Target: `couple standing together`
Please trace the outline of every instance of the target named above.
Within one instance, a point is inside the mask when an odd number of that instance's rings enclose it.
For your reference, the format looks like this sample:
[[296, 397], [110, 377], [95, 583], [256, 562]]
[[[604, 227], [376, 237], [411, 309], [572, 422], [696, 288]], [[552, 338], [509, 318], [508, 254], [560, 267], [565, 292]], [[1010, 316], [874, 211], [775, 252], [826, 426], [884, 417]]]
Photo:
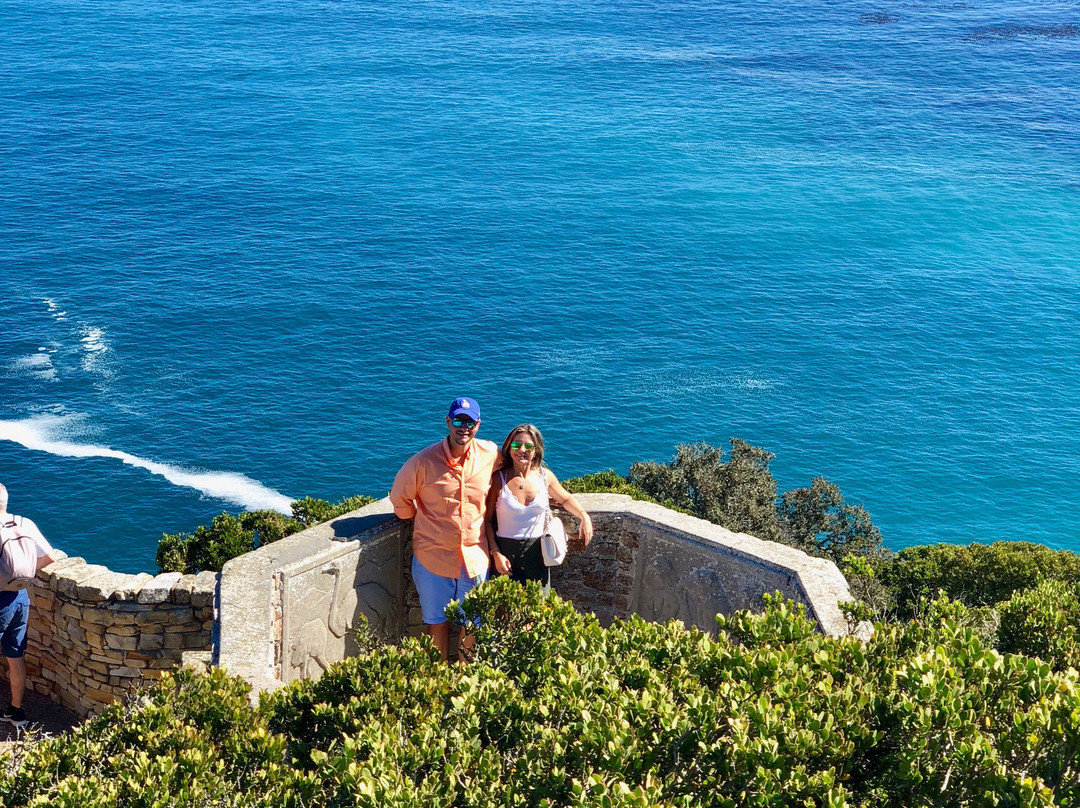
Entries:
[[395, 477], [390, 496], [397, 517], [414, 520], [412, 576], [419, 596], [424, 624], [444, 659], [448, 656], [450, 626], [444, 612], [451, 600], [461, 600], [474, 587], [488, 578], [490, 569], [519, 581], [537, 580], [548, 587], [550, 573], [542, 558], [540, 538], [546, 531], [549, 505], [563, 508], [580, 519], [580, 537], [587, 546], [592, 537], [592, 524], [588, 513], [543, 464], [543, 441], [540, 431], [529, 423], [513, 428], [500, 448], [493, 442], [475, 439], [481, 420], [479, 404], [472, 397], [453, 400], [446, 417], [447, 437], [410, 458]]

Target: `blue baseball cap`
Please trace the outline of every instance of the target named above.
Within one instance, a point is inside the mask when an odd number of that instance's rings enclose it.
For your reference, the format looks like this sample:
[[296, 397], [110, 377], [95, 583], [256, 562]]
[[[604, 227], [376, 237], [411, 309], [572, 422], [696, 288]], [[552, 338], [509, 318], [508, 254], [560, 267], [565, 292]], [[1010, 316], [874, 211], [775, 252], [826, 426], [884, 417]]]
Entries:
[[476, 421], [480, 420], [480, 408], [478, 402], [472, 398], [463, 397], [454, 400], [451, 404], [448, 413], [448, 417], [453, 418], [459, 415], [466, 415]]

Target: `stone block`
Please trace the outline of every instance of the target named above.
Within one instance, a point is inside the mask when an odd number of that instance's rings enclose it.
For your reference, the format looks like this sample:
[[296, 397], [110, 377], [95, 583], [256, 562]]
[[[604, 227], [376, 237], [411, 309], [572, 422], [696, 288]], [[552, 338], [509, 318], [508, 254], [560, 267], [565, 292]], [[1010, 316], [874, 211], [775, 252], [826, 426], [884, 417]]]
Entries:
[[106, 647], [117, 650], [132, 651], [136, 650], [137, 646], [137, 638], [133, 636], [119, 636], [110, 633], [106, 635]]
[[178, 611], [188, 615], [192, 614], [189, 609], [183, 609], [147, 608], [134, 614], [134, 619], [135, 625], [141, 626], [160, 625], [166, 623], [171, 623]]
[[57, 592], [61, 575], [66, 572], [86, 565], [85, 559], [78, 557], [69, 557], [64, 559], [56, 561], [47, 568], [49, 579], [48, 583], [49, 589], [53, 592]]
[[142, 671], [132, 667], [124, 666], [112, 668], [109, 671], [109, 675], [113, 677], [124, 678], [136, 678], [141, 677]]
[[101, 689], [88, 688], [83, 692], [81, 700], [83, 704], [88, 706], [107, 705], [117, 701], [117, 694]]
[[132, 576], [120, 588], [119, 586], [114, 594], [115, 601], [126, 602], [135, 601], [138, 597], [143, 587], [149, 582], [154, 580], [154, 576], [148, 573], [141, 573]]
[[164, 635], [160, 634], [149, 634], [145, 633], [139, 636], [137, 649], [140, 651], [156, 651], [161, 650], [164, 646]]
[[158, 604], [168, 602], [171, 597], [172, 589], [182, 576], [179, 572], [161, 573], [151, 581], [147, 582], [138, 593], [137, 600], [139, 604]]
[[171, 597], [172, 602], [177, 604], [186, 605], [190, 604], [192, 591], [195, 581], [196, 575], [192, 574], [188, 574], [182, 576], [173, 587]]
[[209, 571], [204, 571], [197, 574], [191, 590], [190, 602], [193, 607], [213, 607], [218, 580], [220, 573]]
[[126, 574], [107, 571], [108, 572], [93, 577], [77, 586], [76, 590], [78, 599], [85, 602], [100, 602], [109, 599], [119, 587], [123, 585], [131, 576]]
[[56, 577], [57, 586], [55, 591], [62, 596], [72, 600], [78, 600], [78, 588], [82, 585], [99, 576], [112, 575], [112, 571], [103, 566], [94, 564], [85, 564], [63, 569]]
[[81, 622], [88, 624], [99, 626], [113, 625], [116, 621], [116, 615], [105, 604], [95, 606], [91, 606], [81, 610]]
[[109, 626], [105, 633], [106, 635], [119, 636], [134, 636], [139, 633], [139, 629], [136, 626], [126, 625]]

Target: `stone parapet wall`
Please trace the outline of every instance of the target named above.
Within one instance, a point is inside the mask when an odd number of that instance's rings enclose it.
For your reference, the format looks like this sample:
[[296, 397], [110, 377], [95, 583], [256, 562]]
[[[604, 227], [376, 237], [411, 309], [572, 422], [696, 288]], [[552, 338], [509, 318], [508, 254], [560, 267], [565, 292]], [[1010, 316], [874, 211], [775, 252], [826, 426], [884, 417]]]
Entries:
[[594, 539], [586, 549], [578, 539], [576, 519], [560, 513], [568, 532], [568, 555], [565, 564], [553, 570], [552, 583], [558, 594], [573, 601], [578, 609], [595, 613], [604, 625], [616, 617], [626, 618], [633, 613], [652, 621], [678, 619], [706, 630], [715, 630], [715, 614], [762, 607], [762, 595], [776, 591], [802, 605], [824, 634], [841, 635], [850, 629], [838, 603], [853, 600], [846, 580], [832, 561], [809, 556], [796, 548], [734, 532], [704, 520], [621, 495], [600, 494], [576, 496], [593, 518]]
[[219, 607], [219, 642], [214, 663], [261, 689], [275, 688], [297, 679], [314, 677], [359, 648], [353, 631], [362, 617], [377, 634], [393, 639], [408, 631], [410, 605], [404, 586], [407, 548], [411, 548], [409, 525], [396, 519], [386, 498], [338, 518], [284, 538], [227, 562], [222, 570]]
[[[260, 689], [275, 688], [300, 678], [317, 676], [329, 665], [355, 652], [357, 645], [352, 630], [361, 618], [386, 639], [422, 633], [423, 625], [411, 574], [411, 524], [396, 519], [386, 498], [323, 525], [316, 526], [227, 562], [221, 576], [218, 664]], [[576, 518], [557, 511], [568, 531], [568, 555], [565, 564], [552, 570], [554, 590], [583, 611], [594, 612], [603, 624], [635, 614], [656, 622], [671, 619], [715, 631], [715, 614], [761, 607], [763, 594], [777, 591], [806, 607], [807, 613], [825, 634], [843, 634], [849, 627], [837, 603], [852, 599], [846, 582], [834, 564], [786, 546], [735, 533], [711, 523], [621, 495], [593, 494], [576, 496], [593, 518], [595, 536], [587, 549], [580, 540]]]
[[[158, 575], [116, 573], [77, 557], [62, 558], [42, 570], [32, 590], [27, 653], [28, 687], [82, 716], [93, 714], [142, 685], [181, 665], [185, 654], [195, 652], [208, 653], [212, 648], [218, 573], [208, 572], [192, 575], [169, 573]], [[7, 666], [0, 666], [5, 677]]]

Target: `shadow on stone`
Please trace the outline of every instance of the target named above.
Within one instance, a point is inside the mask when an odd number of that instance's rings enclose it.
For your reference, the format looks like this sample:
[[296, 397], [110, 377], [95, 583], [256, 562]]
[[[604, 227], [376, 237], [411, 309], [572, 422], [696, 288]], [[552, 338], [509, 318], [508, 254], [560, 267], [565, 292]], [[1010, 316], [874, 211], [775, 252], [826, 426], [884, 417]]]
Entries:
[[334, 531], [332, 539], [338, 541], [347, 541], [357, 538], [361, 535], [385, 523], [388, 518], [386, 514], [382, 513], [359, 517], [343, 517], [330, 523]]

